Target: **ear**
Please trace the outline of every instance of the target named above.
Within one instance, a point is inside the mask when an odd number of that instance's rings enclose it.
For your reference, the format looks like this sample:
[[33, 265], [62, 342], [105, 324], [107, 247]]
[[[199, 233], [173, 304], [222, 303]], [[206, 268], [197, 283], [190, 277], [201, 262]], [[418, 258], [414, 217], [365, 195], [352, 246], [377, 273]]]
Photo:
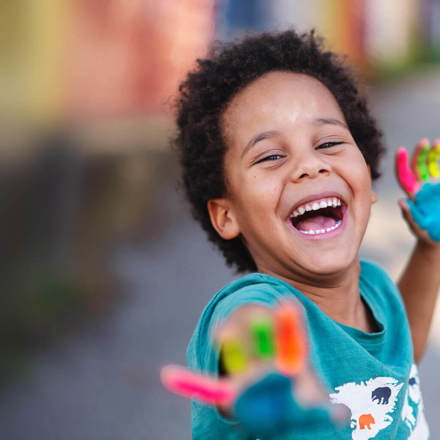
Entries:
[[[372, 190], [371, 191], [371, 203], [373, 204], [377, 202], [378, 201], [378, 197], [376, 193]], [[371, 177], [371, 169], [370, 165], [367, 164], [368, 171], [369, 171]]]
[[211, 222], [214, 228], [223, 239], [229, 240], [237, 237], [240, 232], [238, 223], [231, 208], [229, 200], [225, 198], [221, 198], [217, 199], [212, 199], [207, 202], [207, 207]]

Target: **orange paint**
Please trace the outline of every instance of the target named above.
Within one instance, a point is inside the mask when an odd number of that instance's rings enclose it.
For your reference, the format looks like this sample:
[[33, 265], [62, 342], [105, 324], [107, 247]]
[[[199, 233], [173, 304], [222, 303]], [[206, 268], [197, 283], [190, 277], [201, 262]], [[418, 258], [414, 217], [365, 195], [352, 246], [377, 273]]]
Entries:
[[299, 308], [290, 303], [286, 302], [281, 304], [279, 308], [275, 311], [275, 329], [277, 354], [275, 362], [278, 369], [282, 374], [288, 375], [293, 375], [300, 371], [303, 367], [306, 359], [306, 354], [307, 350], [304, 332], [302, 326]]

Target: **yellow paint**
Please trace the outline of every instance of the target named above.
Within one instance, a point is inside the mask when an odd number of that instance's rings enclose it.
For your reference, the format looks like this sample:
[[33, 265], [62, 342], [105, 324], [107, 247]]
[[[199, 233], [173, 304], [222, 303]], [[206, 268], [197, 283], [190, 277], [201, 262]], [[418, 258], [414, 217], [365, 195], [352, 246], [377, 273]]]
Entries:
[[242, 372], [246, 369], [247, 365], [247, 361], [245, 353], [242, 344], [236, 339], [230, 339], [223, 341], [221, 350], [222, 354], [222, 361], [224, 366], [228, 373], [235, 374]]
[[428, 155], [428, 163], [429, 173], [432, 177], [436, 178], [440, 177], [439, 161], [440, 157], [440, 145], [439, 145], [432, 149], [431, 149]]

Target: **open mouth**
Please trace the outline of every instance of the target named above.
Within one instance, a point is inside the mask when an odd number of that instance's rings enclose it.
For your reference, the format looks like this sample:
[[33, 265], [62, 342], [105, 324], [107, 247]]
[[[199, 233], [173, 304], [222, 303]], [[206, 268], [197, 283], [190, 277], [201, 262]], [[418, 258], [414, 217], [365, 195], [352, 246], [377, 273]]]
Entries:
[[336, 230], [341, 226], [345, 210], [345, 203], [338, 197], [326, 197], [320, 199], [311, 201], [297, 206], [290, 217], [290, 221], [293, 227], [301, 233], [307, 235], [315, 235], [326, 234]]

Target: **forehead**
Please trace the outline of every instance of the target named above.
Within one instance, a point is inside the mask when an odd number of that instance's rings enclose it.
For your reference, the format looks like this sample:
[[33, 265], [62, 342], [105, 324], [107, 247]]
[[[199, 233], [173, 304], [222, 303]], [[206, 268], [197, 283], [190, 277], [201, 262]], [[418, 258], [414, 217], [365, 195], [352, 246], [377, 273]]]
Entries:
[[342, 112], [336, 100], [330, 91], [318, 80], [308, 75], [289, 72], [275, 71], [266, 74], [255, 80], [233, 97], [223, 114], [222, 121], [222, 126], [227, 138], [231, 137], [258, 129], [279, 129], [286, 125], [319, 118], [326, 118], [330, 117], [339, 119], [345, 122]]

